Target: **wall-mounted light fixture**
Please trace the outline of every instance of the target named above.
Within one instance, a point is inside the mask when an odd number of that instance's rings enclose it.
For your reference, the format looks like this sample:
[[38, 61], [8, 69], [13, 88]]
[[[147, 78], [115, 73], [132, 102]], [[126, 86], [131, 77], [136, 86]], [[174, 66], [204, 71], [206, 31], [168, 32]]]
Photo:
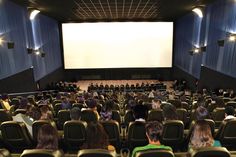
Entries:
[[45, 57], [46, 53], [44, 52], [40, 49], [27, 48], [27, 53], [30, 54], [34, 54], [38, 56]]
[[199, 53], [206, 52], [206, 46], [202, 46], [200, 47], [195, 47], [189, 51], [190, 55], [201, 54]]
[[232, 42], [236, 41], [236, 34], [230, 33], [228, 37], [228, 40]]
[[15, 46], [14, 42], [7, 42], [7, 45], [8, 49], [14, 49], [14, 44]]
[[217, 41], [218, 46], [223, 47], [225, 42], [225, 40], [223, 39]]
[[40, 14], [40, 11], [36, 9], [31, 8], [29, 9], [28, 9], [30, 13], [30, 20], [34, 20], [35, 18], [38, 14], [39, 12]]
[[203, 12], [201, 7], [197, 7], [191, 10], [193, 11], [193, 12], [199, 16], [197, 17], [203, 18]]
[[3, 37], [0, 37], [0, 46], [2, 46], [4, 42], [4, 41]]

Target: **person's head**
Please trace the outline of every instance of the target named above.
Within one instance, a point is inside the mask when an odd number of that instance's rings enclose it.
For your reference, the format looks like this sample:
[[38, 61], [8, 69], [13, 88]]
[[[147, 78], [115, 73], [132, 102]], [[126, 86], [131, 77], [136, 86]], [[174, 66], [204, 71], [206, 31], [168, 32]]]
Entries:
[[193, 131], [191, 136], [189, 145], [193, 148], [197, 148], [206, 147], [212, 146], [214, 142], [214, 140], [212, 136], [211, 129], [208, 123], [206, 122], [208, 121], [200, 120], [199, 121], [195, 121], [197, 122], [195, 123]]
[[156, 98], [155, 97], [152, 101], [152, 109], [160, 109], [161, 104], [161, 100]]
[[112, 100], [108, 100], [104, 103], [103, 110], [105, 112], [110, 112], [112, 109], [114, 105], [114, 101]]
[[231, 106], [226, 106], [225, 109], [225, 117], [230, 115], [234, 116], [234, 112], [235, 112], [233, 107]]
[[27, 111], [27, 113], [26, 114], [31, 118], [34, 120], [39, 120], [41, 116], [41, 113], [39, 108], [34, 106], [31, 106]]
[[44, 124], [39, 130], [37, 138], [38, 143], [36, 148], [39, 149], [50, 149], [54, 150], [58, 149], [58, 134], [56, 128], [49, 124]]
[[3, 101], [7, 101], [9, 98], [8, 94], [7, 93], [3, 93], [2, 95], [2, 99]]
[[70, 116], [71, 120], [80, 120], [81, 116], [81, 112], [80, 108], [76, 107], [73, 107], [70, 111]]
[[151, 122], [147, 122], [145, 126], [146, 130], [146, 134], [149, 140], [149, 143], [154, 143], [159, 142], [160, 138], [162, 133], [163, 127], [161, 123], [157, 121], [149, 121]]
[[100, 123], [96, 122], [92, 122], [88, 124], [86, 131], [87, 135], [87, 139], [83, 147], [86, 149], [107, 149], [107, 147], [109, 144], [108, 140], [108, 136], [103, 127]]
[[147, 106], [143, 105], [136, 105], [133, 110], [135, 120], [136, 119], [146, 119], [147, 118], [148, 110]]
[[195, 112], [196, 118], [196, 120], [201, 120], [209, 118], [209, 114], [208, 110], [204, 107], [203, 106], [199, 106], [196, 110]]
[[86, 101], [86, 103], [88, 107], [88, 108], [96, 110], [97, 106], [97, 101], [94, 99], [90, 99]]
[[39, 119], [44, 120], [52, 120], [53, 118], [53, 117], [52, 113], [47, 105], [43, 105], [40, 109], [41, 113], [41, 118]]
[[177, 120], [178, 118], [176, 111], [176, 107], [174, 105], [170, 104], [165, 104], [163, 107], [163, 116], [165, 120]]
[[27, 98], [22, 98], [20, 101], [20, 103], [19, 108], [22, 109], [27, 109], [29, 107], [29, 103]]

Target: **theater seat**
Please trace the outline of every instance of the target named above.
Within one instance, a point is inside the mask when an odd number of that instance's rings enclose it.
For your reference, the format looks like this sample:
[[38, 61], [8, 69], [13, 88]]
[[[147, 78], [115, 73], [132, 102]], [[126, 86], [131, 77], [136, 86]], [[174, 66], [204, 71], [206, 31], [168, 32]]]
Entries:
[[46, 120], [36, 120], [38, 121], [34, 121], [32, 125], [32, 131], [34, 144], [38, 143], [37, 142], [37, 140], [38, 132], [41, 126], [45, 124], [52, 124], [48, 121]]
[[1, 123], [1, 128], [2, 138], [4, 142], [4, 143], [10, 150], [16, 152], [24, 150], [22, 149], [27, 149], [32, 147], [32, 140], [30, 135], [27, 129], [25, 124], [21, 122], [9, 121]]
[[174, 149], [182, 148], [181, 147], [182, 142], [183, 144], [184, 136], [184, 125], [182, 121], [178, 120], [168, 120], [163, 122], [163, 130], [161, 138], [161, 143], [165, 145], [170, 146]]
[[162, 122], [164, 119], [163, 115], [163, 111], [161, 110], [150, 110], [148, 113], [148, 121], [157, 121]]
[[196, 149], [190, 152], [191, 156], [192, 157], [230, 157], [230, 154], [228, 150], [224, 147], [205, 147], [207, 148]]
[[57, 150], [40, 149], [39, 149], [26, 149], [28, 150], [24, 150], [20, 157], [63, 157], [64, 155], [61, 151]]
[[12, 119], [12, 118], [8, 112], [4, 109], [0, 109], [0, 124], [3, 122], [7, 121], [11, 121]]
[[6, 149], [0, 149], [0, 157], [11, 157], [11, 156], [10, 152]]
[[85, 142], [86, 138], [86, 130], [87, 124], [85, 122], [70, 120], [72, 121], [69, 121], [65, 122], [64, 127], [64, 142], [68, 150], [75, 151], [73, 150], [78, 150], [81, 145]]
[[86, 121], [87, 123], [92, 122], [97, 122], [98, 120], [98, 118], [95, 112], [91, 110], [83, 110], [81, 113], [81, 119], [82, 121]]
[[131, 122], [129, 125], [128, 130], [128, 145], [130, 146], [128, 146], [130, 150], [131, 150], [136, 147], [139, 146], [143, 146], [148, 144], [148, 140], [146, 136], [145, 123], [146, 122], [136, 121], [135, 122]]
[[59, 130], [63, 130], [64, 123], [67, 121], [71, 120], [70, 115], [70, 111], [68, 110], [59, 110], [57, 117], [58, 119], [57, 123], [57, 127]]
[[77, 157], [116, 157], [116, 153], [115, 152], [102, 149], [82, 149], [84, 150], [80, 150], [78, 153]]
[[150, 150], [140, 151], [136, 153], [135, 157], [174, 157], [174, 155], [172, 151], [168, 150], [152, 149]]

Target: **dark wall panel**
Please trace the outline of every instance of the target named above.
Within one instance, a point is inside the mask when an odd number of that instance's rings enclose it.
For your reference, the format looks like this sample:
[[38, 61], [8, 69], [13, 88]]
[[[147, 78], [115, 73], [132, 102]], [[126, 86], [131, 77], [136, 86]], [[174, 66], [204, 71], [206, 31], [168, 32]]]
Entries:
[[37, 82], [41, 90], [42, 89], [47, 89], [51, 84], [52, 83], [58, 82], [64, 80], [64, 69], [62, 68], [58, 68], [58, 69], [44, 77]]
[[129, 79], [152, 79], [167, 80], [171, 80], [172, 78], [172, 68], [152, 68], [150, 69], [93, 69], [87, 70], [89, 69], [83, 70], [65, 70], [65, 79], [69, 81], [86, 80], [101, 80], [99, 79], [106, 80], [117, 80], [122, 79], [120, 80]]
[[4, 79], [0, 80], [0, 93], [9, 93], [26, 92], [35, 91], [36, 89], [36, 84], [34, 80], [33, 69], [31, 68], [24, 71], [11, 76]]
[[236, 92], [236, 78], [231, 77], [222, 73], [218, 72], [204, 66], [202, 66], [201, 69], [201, 76], [199, 81], [199, 85], [198, 88], [200, 89], [205, 88], [214, 90], [215, 89], [221, 88], [226, 89], [234, 89]]

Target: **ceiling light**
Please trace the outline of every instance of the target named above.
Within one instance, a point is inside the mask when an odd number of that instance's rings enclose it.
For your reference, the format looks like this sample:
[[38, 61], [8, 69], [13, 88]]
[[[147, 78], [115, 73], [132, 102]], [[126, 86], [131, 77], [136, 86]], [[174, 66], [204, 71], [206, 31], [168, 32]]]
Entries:
[[34, 20], [34, 19], [36, 16], [40, 11], [35, 9], [36, 10], [32, 10], [30, 14], [30, 20]]
[[197, 14], [201, 19], [203, 16], [202, 10], [199, 8], [194, 8], [192, 11]]

